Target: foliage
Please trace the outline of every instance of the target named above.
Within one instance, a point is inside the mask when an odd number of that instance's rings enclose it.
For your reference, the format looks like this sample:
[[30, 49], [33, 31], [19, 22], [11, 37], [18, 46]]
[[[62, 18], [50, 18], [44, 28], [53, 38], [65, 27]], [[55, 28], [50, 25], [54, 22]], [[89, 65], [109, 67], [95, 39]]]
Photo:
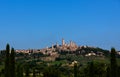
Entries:
[[15, 77], [16, 73], [15, 75], [15, 53], [14, 48], [11, 49], [10, 58], [10, 63], [9, 61], [10, 65], [10, 77]]
[[94, 62], [89, 62], [87, 66], [84, 70], [84, 76], [87, 77], [106, 77], [106, 67], [104, 63]]
[[[10, 47], [8, 43], [4, 52], [3, 50], [1, 55], [0, 53], [0, 61], [1, 59], [0, 68], [0, 76], [3, 77], [23, 77], [111, 77], [109, 76], [113, 77], [114, 74], [114, 77], [119, 77], [120, 75], [120, 59], [117, 54], [117, 56], [116, 57], [116, 52], [114, 48], [111, 49], [111, 55], [107, 50], [103, 50], [99, 48], [92, 48], [86, 47], [88, 48], [83, 48], [81, 49], [87, 52], [85, 53], [92, 51], [96, 53], [98, 51], [106, 53], [106, 56], [104, 57], [93, 56], [87, 57], [83, 55], [76, 53], [69, 53], [68, 51], [64, 52], [64, 50], [55, 61], [43, 61], [42, 62], [41, 57], [45, 57], [43, 54], [39, 53], [38, 54], [36, 53], [27, 54], [21, 53], [15, 53], [13, 47], [10, 54]], [[77, 63], [72, 66], [71, 67], [73, 61], [77, 61], [79, 63]], [[10, 76], [6, 75], [7, 72], [9, 75]], [[3, 76], [4, 73], [6, 76]], [[76, 51], [77, 52], [80, 50]], [[4, 67], [5, 64], [5, 69]]]
[[45, 69], [43, 73], [43, 77], [61, 77], [61, 72], [57, 69], [56, 69], [53, 67], [49, 67]]
[[115, 48], [111, 48], [111, 77], [117, 77], [117, 65], [116, 56], [116, 52]]
[[10, 65], [9, 60], [10, 62], [9, 58], [10, 60], [9, 56], [10, 58], [10, 47], [8, 43], [6, 46], [5, 57], [6, 57], [5, 62], [5, 77], [10, 77]]

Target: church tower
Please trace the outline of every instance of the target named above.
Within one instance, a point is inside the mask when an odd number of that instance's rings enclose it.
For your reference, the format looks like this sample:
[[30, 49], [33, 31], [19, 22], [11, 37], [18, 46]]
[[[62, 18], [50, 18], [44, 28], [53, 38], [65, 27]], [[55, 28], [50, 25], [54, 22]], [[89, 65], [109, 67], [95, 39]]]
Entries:
[[62, 46], [66, 45], [65, 44], [65, 40], [63, 38], [62, 40]]

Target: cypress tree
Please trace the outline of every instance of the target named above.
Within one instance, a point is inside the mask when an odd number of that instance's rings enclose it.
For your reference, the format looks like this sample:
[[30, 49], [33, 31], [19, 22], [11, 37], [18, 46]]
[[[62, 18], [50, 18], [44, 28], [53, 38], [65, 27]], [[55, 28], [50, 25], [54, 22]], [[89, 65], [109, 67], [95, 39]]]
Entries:
[[11, 49], [10, 60], [10, 77], [15, 77], [15, 53], [14, 48]]
[[111, 48], [111, 77], [117, 77], [117, 65], [116, 56], [116, 52], [115, 48]]
[[10, 48], [9, 44], [6, 45], [5, 58], [5, 77], [10, 77], [10, 69], [9, 60], [10, 52]]
[[110, 77], [110, 67], [108, 65], [106, 72], [106, 77]]
[[74, 63], [74, 77], [77, 77], [78, 69], [77, 71], [78, 67], [77, 69], [77, 63]]

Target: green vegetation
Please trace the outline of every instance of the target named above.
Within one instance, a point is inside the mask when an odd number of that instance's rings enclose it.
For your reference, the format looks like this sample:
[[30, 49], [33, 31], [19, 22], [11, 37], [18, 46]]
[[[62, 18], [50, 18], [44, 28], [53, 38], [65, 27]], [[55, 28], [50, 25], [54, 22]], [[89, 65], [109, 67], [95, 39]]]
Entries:
[[6, 46], [5, 57], [6, 55], [5, 59], [6, 57], [5, 62], [5, 72], [4, 70], [5, 74], [5, 77], [10, 77], [10, 47], [8, 43]]
[[111, 76], [113, 77], [117, 77], [117, 66], [116, 55], [116, 51], [113, 47], [111, 50]]
[[10, 63], [9, 61], [10, 65], [9, 64], [10, 71], [10, 77], [15, 77], [16, 73], [15, 75], [15, 53], [14, 48], [11, 49], [10, 58], [9, 56], [10, 60]]
[[[44, 55], [40, 53], [36, 54], [30, 54], [32, 55], [28, 54], [18, 53], [16, 55], [14, 48], [11, 49], [11, 53], [10, 51], [10, 47], [8, 43], [6, 46], [6, 50], [1, 52], [0, 57], [1, 62], [0, 65], [0, 77], [119, 77], [120, 75], [120, 59], [119, 55], [116, 54], [116, 50], [113, 48], [111, 49], [111, 53], [107, 51], [97, 48], [98, 49], [93, 48], [89, 49], [90, 48], [85, 49], [85, 47], [83, 50], [87, 51], [88, 54], [90, 50], [91, 51], [95, 52], [99, 50], [99, 51], [104, 53], [105, 54], [107, 55], [103, 56], [86, 56], [82, 54], [82, 55], [77, 53], [77, 50], [75, 54], [67, 53], [63, 54], [63, 52], [54, 60], [56, 61], [45, 61], [41, 60], [41, 57], [45, 57]], [[39, 57], [35, 58], [36, 55], [38, 56], [39, 54]], [[106, 54], [107, 53], [109, 54]]]

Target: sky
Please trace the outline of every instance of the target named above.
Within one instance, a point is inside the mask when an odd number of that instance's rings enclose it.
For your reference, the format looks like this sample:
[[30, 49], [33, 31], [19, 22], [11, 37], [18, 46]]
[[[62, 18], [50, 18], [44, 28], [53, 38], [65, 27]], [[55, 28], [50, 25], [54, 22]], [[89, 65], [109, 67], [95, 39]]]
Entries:
[[120, 50], [120, 1], [118, 0], [0, 0], [0, 50], [5, 49], [6, 44], [8, 43], [13, 47], [16, 49], [37, 49], [44, 48], [53, 44], [56, 44], [57, 41], [60, 45], [63, 37], [65, 39], [67, 43], [71, 40], [72, 40], [81, 46], [84, 45], [99, 47], [105, 49], [109, 49], [109, 51], [111, 47], [115, 47], [118, 50]]

